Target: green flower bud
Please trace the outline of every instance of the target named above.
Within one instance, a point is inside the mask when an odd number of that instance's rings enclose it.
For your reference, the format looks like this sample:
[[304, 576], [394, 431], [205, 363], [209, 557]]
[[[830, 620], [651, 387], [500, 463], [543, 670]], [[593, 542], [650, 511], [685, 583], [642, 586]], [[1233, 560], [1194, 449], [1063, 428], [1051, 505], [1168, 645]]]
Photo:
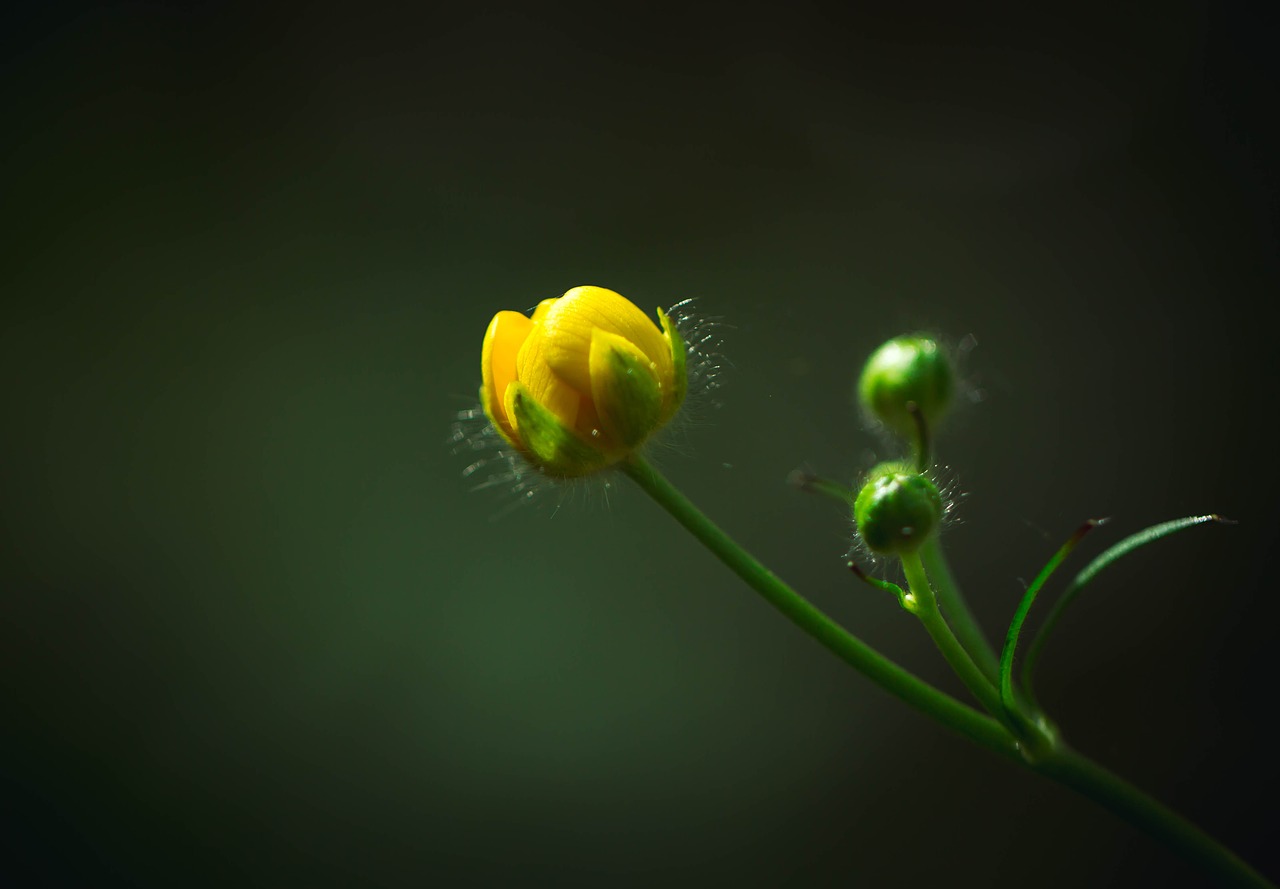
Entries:
[[946, 412], [953, 392], [953, 373], [948, 357], [934, 339], [920, 335], [899, 336], [886, 342], [873, 353], [864, 366], [858, 385], [859, 398], [865, 409], [891, 429], [904, 437], [913, 438], [918, 430], [909, 408], [909, 404], [915, 403], [929, 427], [934, 427]]
[[937, 487], [926, 477], [914, 472], [903, 463], [883, 463], [873, 469], [855, 501], [853, 512], [858, 532], [868, 548], [876, 553], [899, 555], [914, 552], [939, 525], [944, 511], [943, 500]]

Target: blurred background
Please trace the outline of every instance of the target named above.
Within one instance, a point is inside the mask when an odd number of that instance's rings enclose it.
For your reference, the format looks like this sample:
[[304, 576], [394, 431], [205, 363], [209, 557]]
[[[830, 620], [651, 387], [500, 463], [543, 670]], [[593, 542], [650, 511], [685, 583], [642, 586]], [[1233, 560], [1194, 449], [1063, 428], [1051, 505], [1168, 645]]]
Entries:
[[474, 492], [448, 442], [454, 415], [475, 403], [480, 342], [490, 317], [587, 283], [616, 288], [648, 310], [689, 297], [723, 321], [723, 388], [652, 453], [673, 480], [747, 547], [865, 640], [949, 690], [963, 694], [916, 622], [844, 569], [850, 523], [840, 507], [786, 487], [798, 465], [848, 480], [888, 450], [852, 409], [860, 362], [885, 337], [922, 328], [970, 345], [962, 366], [968, 393], [939, 437], [938, 453], [962, 494], [946, 543], [979, 617], [999, 637], [1029, 577], [1085, 517], [1114, 517], [1080, 547], [1075, 568], [1126, 534], [1163, 519], [1216, 510], [1240, 524], [1202, 527], [1136, 554], [1101, 577], [1067, 617], [1042, 662], [1041, 695], [1074, 745], [1149, 790], [1280, 878], [1272, 737], [1278, 487], [1270, 461], [1277, 366], [1272, 316], [1277, 284], [1275, 48], [1242, 6], [1179, 4], [1091, 13], [1075, 5], [1018, 16], [808, 3], [664, 13], [641, 6], [430, 4], [413, 8], [133, 3], [10, 12], [3, 36], [3, 415], [0, 444], [3, 881], [12, 886], [799, 885], [1046, 887], [1208, 884], [1173, 854], [1099, 808], [954, 736], [852, 672], [778, 616], [624, 479], [543, 493], [526, 507], [501, 490]]

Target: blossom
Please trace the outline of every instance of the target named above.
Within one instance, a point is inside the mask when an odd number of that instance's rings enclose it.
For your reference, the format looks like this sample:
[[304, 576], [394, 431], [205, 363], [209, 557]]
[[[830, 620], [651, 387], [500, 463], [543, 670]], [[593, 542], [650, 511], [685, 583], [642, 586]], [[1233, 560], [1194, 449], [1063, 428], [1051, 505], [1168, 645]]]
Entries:
[[661, 328], [630, 301], [609, 289], [582, 285], [539, 304], [530, 317], [515, 311], [499, 311], [490, 323], [483, 342], [481, 404], [490, 422], [529, 462], [550, 476], [570, 477], [588, 474], [623, 460], [670, 420], [682, 403], [687, 389], [684, 342], [665, 312], [657, 310]]

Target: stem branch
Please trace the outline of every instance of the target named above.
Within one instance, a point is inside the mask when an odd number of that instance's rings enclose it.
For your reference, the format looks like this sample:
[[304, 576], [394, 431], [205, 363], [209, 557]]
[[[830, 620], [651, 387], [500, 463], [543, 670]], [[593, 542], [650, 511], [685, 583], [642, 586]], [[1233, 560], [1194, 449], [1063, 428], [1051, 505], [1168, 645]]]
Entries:
[[999, 681], [999, 662], [995, 651], [969, 607], [956, 580], [953, 576], [941, 546], [940, 535], [935, 533], [921, 547], [919, 553], [927, 571], [935, 586], [939, 606], [960, 642], [986, 678], [994, 684]]
[[1012, 737], [999, 723], [930, 685], [882, 655], [840, 626], [751, 556], [699, 510], [638, 454], [621, 463], [621, 469], [736, 574], [786, 617], [829, 650], [892, 694], [984, 747], [1012, 758], [1019, 758], [1017, 747]]
[[[1033, 760], [1023, 756], [1013, 736], [1000, 723], [940, 691], [883, 656], [830, 619], [746, 552], [637, 454], [622, 462], [621, 469], [743, 580], [785, 616], [836, 655], [894, 695], [979, 744], [1082, 794], [1179, 852], [1229, 886], [1274, 889], [1278, 888], [1221, 844], [1141, 790], [1053, 738], [1052, 745]], [[992, 698], [998, 708], [1000, 699], [994, 688], [947, 629], [948, 645], [955, 648], [971, 688], [984, 689], [979, 698]], [[922, 564], [915, 557], [907, 575], [914, 593], [930, 588]]]
[[916, 602], [916, 612], [931, 637], [949, 664], [972, 694], [993, 716], [1000, 717], [1004, 712], [996, 688], [977, 666], [966, 650], [959, 642], [940, 612], [932, 587], [919, 555], [914, 553], [901, 554], [901, 560], [910, 591]]

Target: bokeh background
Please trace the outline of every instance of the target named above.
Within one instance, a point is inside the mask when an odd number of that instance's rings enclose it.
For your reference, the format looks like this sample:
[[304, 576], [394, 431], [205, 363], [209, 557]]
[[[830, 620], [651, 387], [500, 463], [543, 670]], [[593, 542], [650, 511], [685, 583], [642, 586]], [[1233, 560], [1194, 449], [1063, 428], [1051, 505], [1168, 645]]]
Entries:
[[860, 636], [947, 689], [962, 693], [914, 620], [844, 570], [849, 524], [839, 508], [786, 487], [798, 465], [850, 479], [887, 446], [862, 426], [850, 400], [858, 364], [884, 337], [925, 327], [960, 345], [968, 393], [938, 443], [962, 496], [947, 544], [981, 619], [999, 635], [1028, 579], [1084, 517], [1110, 515], [1074, 565], [1135, 529], [1170, 517], [1217, 510], [1240, 524], [1199, 528], [1112, 568], [1070, 613], [1043, 662], [1042, 695], [1074, 744], [1169, 802], [1278, 878], [1274, 736], [1277, 514], [1274, 458], [1276, 239], [1275, 54], [1267, 31], [1233, 4], [1045, 8], [1019, 15], [807, 3], [716, 9], [482, 4], [258, 6], [134, 3], [10, 12], [4, 34], [3, 433], [0, 437], [3, 880], [13, 886], [788, 885], [1205, 886], [1178, 858], [1096, 807], [953, 736], [853, 673], [781, 619], [622, 478], [513, 505], [504, 491], [473, 492], [448, 441], [454, 414], [474, 404], [480, 340], [490, 317], [588, 282], [613, 287], [647, 308], [689, 297], [723, 321], [723, 389], [653, 453], [671, 477], [742, 542]]

